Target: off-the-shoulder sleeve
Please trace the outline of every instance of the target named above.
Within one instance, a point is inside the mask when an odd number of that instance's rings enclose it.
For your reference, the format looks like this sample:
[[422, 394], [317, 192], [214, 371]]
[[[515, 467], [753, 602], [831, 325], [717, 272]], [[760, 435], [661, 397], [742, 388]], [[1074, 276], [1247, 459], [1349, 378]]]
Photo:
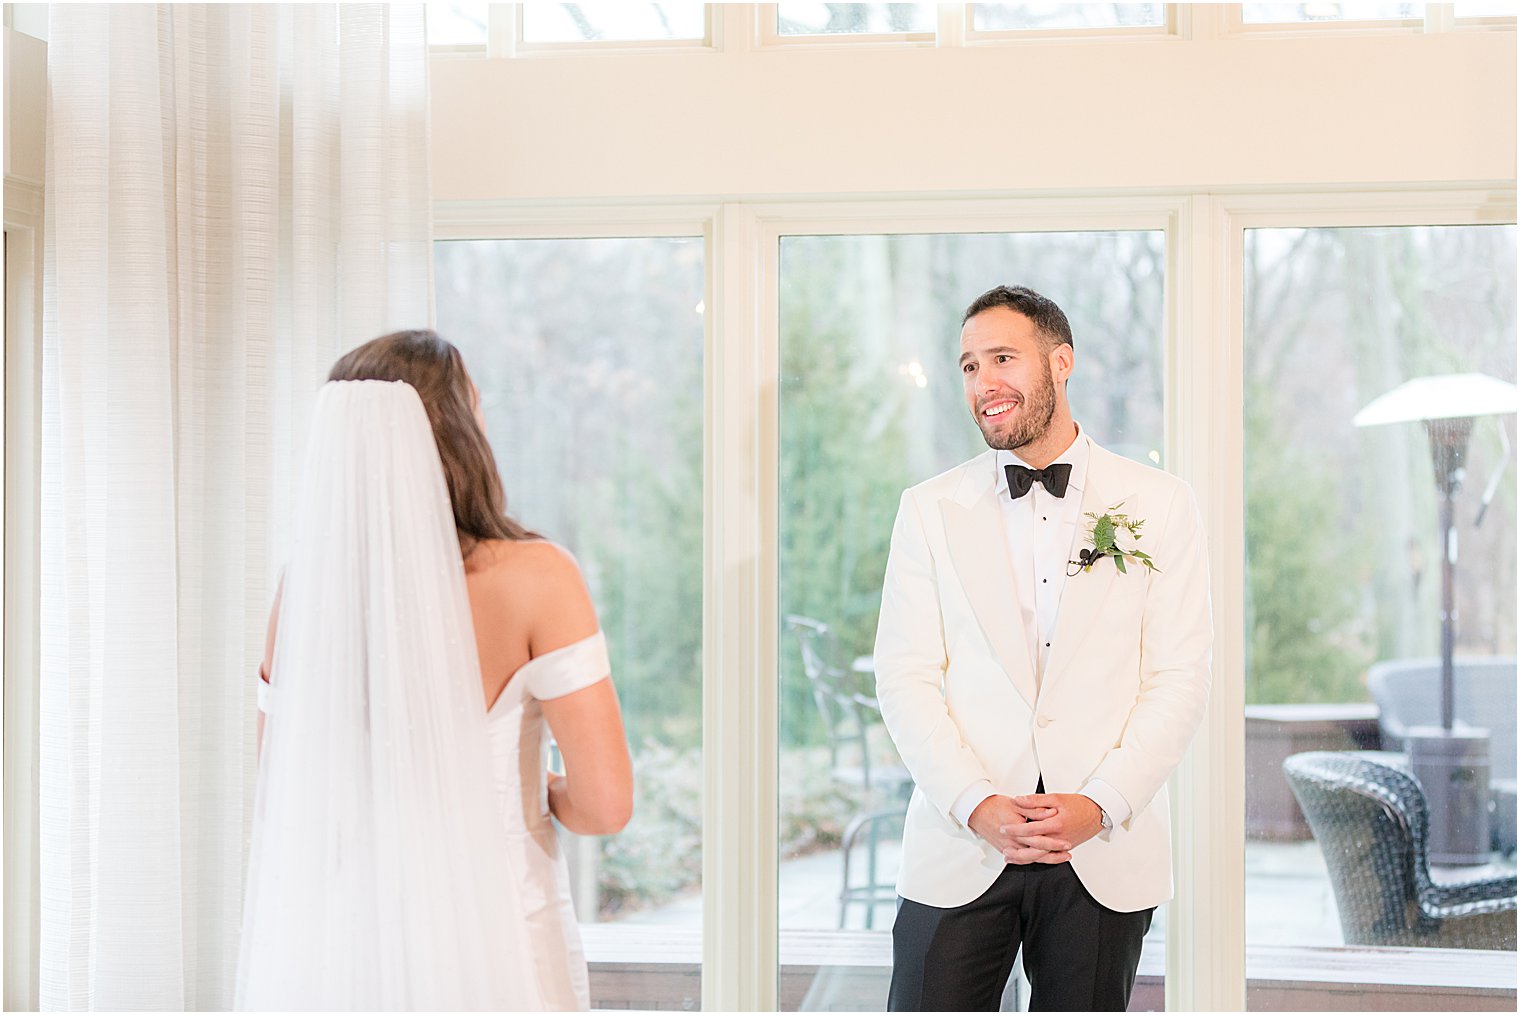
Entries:
[[520, 668], [514, 679], [523, 680], [528, 693], [540, 700], [548, 700], [574, 693], [610, 676], [610, 664], [605, 638], [603, 632], [599, 631], [589, 637], [534, 658]]

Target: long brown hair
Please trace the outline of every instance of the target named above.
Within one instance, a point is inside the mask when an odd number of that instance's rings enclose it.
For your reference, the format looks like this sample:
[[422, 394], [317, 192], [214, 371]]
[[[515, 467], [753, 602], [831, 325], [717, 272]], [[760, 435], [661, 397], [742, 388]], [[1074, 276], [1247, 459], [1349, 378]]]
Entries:
[[491, 448], [474, 415], [470, 380], [458, 349], [431, 329], [399, 331], [362, 344], [340, 358], [329, 373], [329, 381], [358, 380], [404, 381], [416, 389], [427, 412], [443, 466], [462, 554], [467, 556], [479, 542], [492, 539], [523, 540], [539, 538], [507, 515], [503, 488]]

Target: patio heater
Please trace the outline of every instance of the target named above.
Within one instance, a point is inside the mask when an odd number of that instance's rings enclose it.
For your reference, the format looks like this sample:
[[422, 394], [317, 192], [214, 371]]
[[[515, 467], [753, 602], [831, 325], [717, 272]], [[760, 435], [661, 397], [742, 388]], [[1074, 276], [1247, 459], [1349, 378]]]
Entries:
[[[1441, 653], [1440, 726], [1413, 727], [1407, 732], [1410, 767], [1425, 792], [1430, 809], [1429, 855], [1432, 862], [1450, 864], [1482, 864], [1489, 857], [1489, 731], [1455, 721], [1453, 653], [1455, 625], [1454, 572], [1458, 551], [1454, 514], [1454, 499], [1465, 475], [1465, 454], [1475, 417], [1515, 413], [1520, 405], [1520, 388], [1484, 374], [1430, 375], [1413, 379], [1380, 396], [1357, 413], [1352, 422], [1359, 427], [1417, 421], [1424, 422], [1430, 442], [1439, 502], [1438, 515], [1441, 555]], [[1497, 473], [1485, 493], [1485, 505], [1497, 487]]]

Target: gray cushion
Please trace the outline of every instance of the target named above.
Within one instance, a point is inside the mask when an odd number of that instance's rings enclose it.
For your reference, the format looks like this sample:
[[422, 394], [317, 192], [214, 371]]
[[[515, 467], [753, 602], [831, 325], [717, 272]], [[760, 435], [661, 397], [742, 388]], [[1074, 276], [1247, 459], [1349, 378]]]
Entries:
[[[1496, 781], [1508, 780], [1512, 787], [1516, 776], [1516, 696], [1517, 666], [1515, 657], [1465, 657], [1454, 660], [1455, 717], [1468, 725], [1489, 729], [1491, 737], [1491, 778]], [[1378, 662], [1367, 672], [1370, 692], [1379, 709], [1379, 722], [1385, 750], [1405, 750], [1404, 733], [1410, 726], [1440, 725], [1440, 659], [1433, 658]]]

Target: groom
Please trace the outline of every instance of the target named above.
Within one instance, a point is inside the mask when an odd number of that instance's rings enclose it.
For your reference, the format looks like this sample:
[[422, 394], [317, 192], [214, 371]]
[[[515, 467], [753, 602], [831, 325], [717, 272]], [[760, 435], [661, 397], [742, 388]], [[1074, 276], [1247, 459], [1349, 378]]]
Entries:
[[999, 286], [973, 301], [962, 321], [960, 366], [968, 405], [991, 450], [904, 493], [893, 531], [875, 652], [879, 700], [887, 727], [916, 783], [904, 831], [889, 1010], [995, 1010], [1020, 947], [1036, 1010], [1126, 1010], [1153, 909], [1172, 895], [1167, 781], [1206, 711], [1212, 635], [1204, 535], [1192, 490], [1177, 478], [1103, 450], [1073, 421], [1065, 392], [1075, 362], [1070, 325], [1057, 304], [1027, 288]]

